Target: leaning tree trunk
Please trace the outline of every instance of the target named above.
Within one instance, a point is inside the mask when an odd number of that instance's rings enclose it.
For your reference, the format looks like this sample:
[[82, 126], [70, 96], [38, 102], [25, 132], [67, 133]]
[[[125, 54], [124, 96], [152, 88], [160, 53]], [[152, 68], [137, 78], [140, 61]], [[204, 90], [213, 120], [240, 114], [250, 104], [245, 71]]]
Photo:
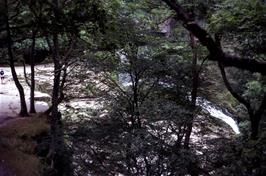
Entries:
[[12, 43], [10, 27], [9, 22], [8, 13], [8, 4], [7, 0], [5, 0], [5, 11], [6, 9], [5, 18], [6, 27], [7, 37], [7, 46], [10, 65], [12, 76], [14, 80], [16, 86], [18, 90], [20, 98], [20, 107], [21, 109], [19, 113], [20, 116], [29, 116], [29, 115], [27, 111], [27, 106], [26, 104], [24, 90], [18, 79], [15, 68], [14, 59], [12, 48]]
[[264, 93], [264, 96], [260, 105], [258, 109], [255, 109], [255, 108], [251, 106], [250, 102], [244, 99], [237, 91], [233, 90], [233, 89], [227, 78], [226, 73], [222, 64], [220, 62], [218, 65], [220, 69], [223, 80], [225, 85], [227, 89], [231, 94], [234, 98], [235, 98], [246, 107], [250, 120], [251, 125], [250, 132], [250, 138], [254, 140], [255, 140], [258, 138], [259, 132], [259, 125], [263, 114], [266, 108], [266, 93]]

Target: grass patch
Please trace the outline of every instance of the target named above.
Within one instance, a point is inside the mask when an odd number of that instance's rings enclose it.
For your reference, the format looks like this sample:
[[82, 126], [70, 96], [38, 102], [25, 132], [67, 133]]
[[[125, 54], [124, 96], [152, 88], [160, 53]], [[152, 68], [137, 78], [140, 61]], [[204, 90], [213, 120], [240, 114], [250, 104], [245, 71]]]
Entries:
[[42, 165], [40, 160], [35, 154], [35, 150], [37, 143], [35, 138], [40, 135], [44, 133], [49, 133], [49, 125], [47, 122], [45, 117], [39, 114], [33, 117], [20, 118], [10, 121], [3, 126], [0, 127], [0, 160], [5, 163], [8, 168], [14, 173], [18, 176], [36, 176], [41, 175]]

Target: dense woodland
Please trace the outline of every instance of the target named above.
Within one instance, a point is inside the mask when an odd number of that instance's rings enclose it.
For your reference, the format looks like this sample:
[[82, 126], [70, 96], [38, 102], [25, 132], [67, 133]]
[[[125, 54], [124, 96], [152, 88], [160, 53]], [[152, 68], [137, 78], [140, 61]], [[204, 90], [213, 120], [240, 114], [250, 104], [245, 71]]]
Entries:
[[[46, 168], [41, 170], [39, 175], [72, 175], [76, 176], [95, 175], [112, 175], [183, 176], [187, 175], [196, 176], [202, 175], [255, 176], [266, 175], [266, 57], [266, 0], [90, 0], [0, 0], [0, 59], [1, 65], [10, 67], [14, 82], [19, 92], [21, 109], [19, 115], [26, 118], [36, 113], [34, 91], [39, 89], [51, 95], [49, 107], [45, 113], [49, 122], [50, 130], [49, 136], [44, 143], [41, 160], [45, 163]], [[204, 110], [203, 105], [207, 100], [231, 114], [239, 127], [240, 133], [236, 134], [229, 126], [220, 120], [212, 117], [210, 112]], [[24, 78], [31, 90], [30, 107], [26, 106], [24, 88], [16, 72], [16, 65], [30, 65], [31, 73]], [[53, 82], [40, 83], [35, 79], [36, 71], [35, 66], [44, 63], [53, 65]], [[86, 103], [77, 109], [70, 105], [73, 101]], [[94, 103], [94, 108], [87, 107], [88, 102]]]

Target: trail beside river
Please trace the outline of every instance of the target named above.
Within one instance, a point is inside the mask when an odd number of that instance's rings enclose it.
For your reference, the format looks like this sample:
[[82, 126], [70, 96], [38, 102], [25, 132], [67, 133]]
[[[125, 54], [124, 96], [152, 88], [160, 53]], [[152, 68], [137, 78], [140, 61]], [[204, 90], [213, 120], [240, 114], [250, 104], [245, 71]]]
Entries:
[[[0, 125], [7, 121], [8, 120], [13, 119], [18, 116], [18, 114], [20, 110], [20, 100], [19, 93], [16, 87], [12, 77], [10, 68], [8, 67], [0, 67], [4, 70], [5, 74], [5, 77], [3, 81], [0, 85], [0, 108], [1, 106], [0, 113]], [[27, 106], [29, 107], [30, 90], [29, 86], [27, 86], [24, 79], [23, 78], [24, 73], [23, 72], [23, 67], [19, 66], [21, 67], [16, 67], [16, 70], [19, 78], [24, 88], [26, 103], [27, 101]], [[35, 103], [36, 107], [36, 111], [39, 112], [45, 111], [48, 107], [48, 104], [44, 102], [40, 101], [36, 101]], [[41, 92], [35, 91], [35, 98], [43, 98], [48, 97], [49, 99], [49, 95]], [[29, 68], [27, 68], [28, 72]]]

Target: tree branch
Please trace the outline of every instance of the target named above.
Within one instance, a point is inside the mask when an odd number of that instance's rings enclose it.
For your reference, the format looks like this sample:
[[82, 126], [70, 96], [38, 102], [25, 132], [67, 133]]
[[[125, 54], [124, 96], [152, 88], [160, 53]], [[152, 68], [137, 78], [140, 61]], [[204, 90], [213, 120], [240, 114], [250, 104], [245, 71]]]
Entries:
[[199, 26], [180, 5], [175, 2], [177, 1], [165, 0], [161, 0], [163, 1], [172, 9], [176, 12], [178, 19], [182, 21], [183, 22], [183, 26], [195, 36], [199, 40], [202, 45], [206, 46], [210, 54], [209, 60], [217, 61], [223, 64], [223, 66], [228, 67], [235, 67], [253, 72], [257, 72], [266, 75], [266, 62], [261, 61], [261, 62], [258, 61], [254, 59], [249, 58], [245, 58], [234, 56], [229, 55], [224, 53], [222, 49], [217, 45], [215, 41], [207, 31]]
[[231, 85], [228, 80], [225, 72], [224, 67], [221, 63], [218, 63], [218, 65], [220, 69], [223, 80], [225, 85], [228, 90], [233, 96], [235, 98], [246, 107], [249, 113], [253, 113], [253, 111], [249, 102], [246, 100], [240, 95], [235, 91], [234, 90], [231, 86]]

